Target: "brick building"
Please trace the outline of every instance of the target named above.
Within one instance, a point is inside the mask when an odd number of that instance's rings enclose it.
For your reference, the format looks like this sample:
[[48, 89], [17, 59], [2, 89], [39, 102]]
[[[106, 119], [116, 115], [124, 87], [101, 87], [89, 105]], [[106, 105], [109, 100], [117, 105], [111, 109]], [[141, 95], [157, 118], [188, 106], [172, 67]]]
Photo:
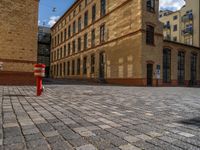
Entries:
[[199, 72], [199, 60], [200, 48], [169, 41], [163, 41], [163, 24], [158, 20], [159, 12], [159, 0], [88, 0], [77, 0], [65, 13], [52, 28], [52, 38], [51, 63], [52, 77], [57, 78], [68, 78], [102, 80], [111, 83], [124, 84], [129, 85], [150, 86], [159, 84], [160, 85], [181, 85], [198, 84], [200, 79]]
[[16, 85], [33, 84], [34, 82], [33, 70], [33, 66], [37, 61], [37, 34], [38, 28], [37, 30], [38, 18], [38, 0], [0, 0], [0, 11], [1, 9], [0, 18], [0, 61], [2, 65], [2, 70], [0, 70], [0, 84], [9, 84]]

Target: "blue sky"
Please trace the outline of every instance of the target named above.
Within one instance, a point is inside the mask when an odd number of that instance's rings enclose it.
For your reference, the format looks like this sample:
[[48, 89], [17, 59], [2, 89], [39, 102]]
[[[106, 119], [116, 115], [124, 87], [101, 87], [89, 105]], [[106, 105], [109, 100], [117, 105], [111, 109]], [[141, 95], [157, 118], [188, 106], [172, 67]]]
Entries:
[[[52, 26], [60, 16], [62, 16], [67, 9], [73, 4], [75, 0], [40, 0], [39, 7], [39, 19], [38, 21], [39, 25]], [[184, 0], [160, 0], [160, 7], [161, 9], [165, 9], [176, 10], [181, 8], [184, 4]], [[56, 11], [53, 11], [54, 10]]]

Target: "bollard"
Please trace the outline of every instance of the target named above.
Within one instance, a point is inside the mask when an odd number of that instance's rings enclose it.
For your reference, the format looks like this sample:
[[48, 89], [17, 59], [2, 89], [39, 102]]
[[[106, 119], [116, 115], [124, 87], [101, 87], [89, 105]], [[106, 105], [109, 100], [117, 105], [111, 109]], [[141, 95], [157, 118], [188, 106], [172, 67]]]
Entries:
[[45, 77], [45, 65], [43, 64], [35, 64], [34, 67], [34, 75], [36, 78], [37, 93], [37, 96], [40, 96], [42, 94], [43, 88], [42, 82], [42, 78]]

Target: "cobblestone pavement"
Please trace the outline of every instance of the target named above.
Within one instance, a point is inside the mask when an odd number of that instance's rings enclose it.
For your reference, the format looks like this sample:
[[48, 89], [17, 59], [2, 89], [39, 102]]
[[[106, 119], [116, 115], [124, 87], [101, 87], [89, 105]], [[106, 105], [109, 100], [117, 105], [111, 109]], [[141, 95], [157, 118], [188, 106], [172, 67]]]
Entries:
[[196, 88], [155, 88], [133, 87], [83, 85], [82, 85], [48, 85], [43, 96], [39, 97], [35, 97], [35, 88], [27, 86], [21, 87], [0, 87], [0, 108], [1, 112], [0, 119], [0, 149], [11, 150], [21, 150], [25, 149], [36, 150], [46, 150], [50, 149], [55, 150], [97, 150], [138, 150], [142, 149], [151, 150], [183, 150], [195, 150], [200, 149], [200, 89]]

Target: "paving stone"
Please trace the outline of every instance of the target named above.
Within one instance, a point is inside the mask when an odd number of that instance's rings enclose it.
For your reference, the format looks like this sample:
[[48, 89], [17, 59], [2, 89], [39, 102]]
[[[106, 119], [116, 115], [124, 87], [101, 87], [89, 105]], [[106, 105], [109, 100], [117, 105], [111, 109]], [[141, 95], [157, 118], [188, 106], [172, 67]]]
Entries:
[[47, 141], [50, 143], [51, 149], [56, 150], [73, 150], [72, 146], [68, 143], [69, 142], [64, 141], [64, 139], [59, 136], [55, 136], [47, 138]]
[[4, 139], [3, 141], [5, 145], [12, 144], [21, 143], [25, 142], [24, 141], [22, 136], [16, 136], [12, 137], [9, 137]]
[[33, 134], [25, 135], [25, 140], [27, 141], [31, 141], [35, 140], [42, 139], [44, 138], [41, 133], [37, 133]]
[[19, 127], [8, 127], [10, 128], [5, 128], [3, 129], [4, 133], [4, 137], [7, 137], [5, 138], [10, 137], [18, 136], [22, 135], [21, 131]]
[[127, 136], [123, 138], [125, 139], [125, 140], [131, 143], [132, 143], [142, 140], [133, 136]]
[[49, 144], [44, 140], [40, 139], [36, 140], [27, 142], [27, 148], [31, 150], [48, 150], [51, 148], [47, 145]]
[[4, 145], [4, 150], [22, 150], [26, 149], [26, 147], [24, 143], [16, 143], [18, 144], [14, 144]]
[[151, 137], [144, 134], [140, 134], [142, 135], [138, 135], [135, 137], [139, 138], [143, 140], [148, 140], [153, 139]]
[[128, 145], [121, 145], [119, 148], [122, 150], [142, 150], [140, 149], [139, 148], [134, 146], [130, 144], [126, 144]]
[[8, 124], [3, 124], [4, 129], [5, 128], [14, 127], [19, 127], [19, 124], [17, 123], [6, 123]]
[[177, 134], [187, 137], [194, 137], [195, 135], [189, 133], [181, 132]]
[[79, 146], [81, 147], [76, 148], [76, 150], [97, 150], [97, 148], [96, 148], [92, 145], [90, 144], [86, 144], [88, 145]]
[[45, 137], [51, 137], [59, 135], [60, 134], [56, 131], [51, 131], [49, 132], [42, 132]]
[[72, 139], [68, 140], [71, 145], [73, 145], [73, 147], [76, 147], [74, 148], [80, 147], [80, 146], [89, 144], [89, 142], [83, 138], [81, 136], [80, 138]]
[[107, 125], [99, 125], [99, 127], [103, 129], [107, 129], [112, 128], [111, 126]]

